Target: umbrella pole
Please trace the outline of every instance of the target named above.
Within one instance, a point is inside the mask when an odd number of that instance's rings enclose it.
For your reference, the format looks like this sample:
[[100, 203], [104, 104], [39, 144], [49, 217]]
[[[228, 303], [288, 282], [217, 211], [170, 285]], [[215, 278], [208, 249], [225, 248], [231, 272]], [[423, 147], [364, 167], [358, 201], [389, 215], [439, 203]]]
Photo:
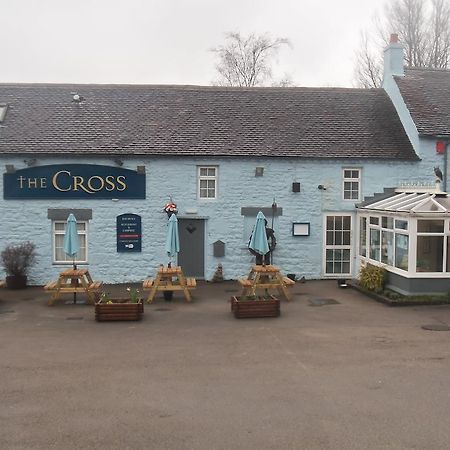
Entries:
[[[78, 293], [74, 292], [73, 297], [73, 304], [76, 304], [77, 300], [77, 294]], [[77, 270], [77, 267], [75, 263], [75, 257], [73, 257], [73, 270]], [[75, 282], [76, 287], [78, 287], [78, 279], [76, 278], [77, 279], [72, 279], [72, 282], [76, 281]]]
[[[272, 223], [271, 225], [272, 231], [274, 234], [274, 220], [275, 214], [277, 210], [277, 205], [275, 201], [275, 197], [273, 198], [272, 209]], [[273, 248], [270, 253], [270, 264], [273, 265]]]

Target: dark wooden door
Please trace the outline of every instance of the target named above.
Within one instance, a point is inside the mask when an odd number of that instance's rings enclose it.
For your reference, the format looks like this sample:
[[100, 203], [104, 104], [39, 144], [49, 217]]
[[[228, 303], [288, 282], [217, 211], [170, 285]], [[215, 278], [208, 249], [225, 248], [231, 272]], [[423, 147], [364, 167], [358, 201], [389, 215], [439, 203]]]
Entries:
[[182, 268], [185, 275], [198, 278], [204, 278], [205, 274], [204, 260], [205, 242], [205, 221], [202, 219], [183, 219], [181, 218], [178, 220], [179, 224], [180, 250], [178, 257], [178, 263]]

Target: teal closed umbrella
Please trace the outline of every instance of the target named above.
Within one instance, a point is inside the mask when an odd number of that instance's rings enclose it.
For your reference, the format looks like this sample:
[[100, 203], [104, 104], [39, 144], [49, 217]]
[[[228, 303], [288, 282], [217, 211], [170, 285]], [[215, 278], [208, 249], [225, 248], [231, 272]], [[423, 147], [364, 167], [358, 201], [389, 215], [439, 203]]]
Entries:
[[80, 248], [80, 242], [79, 237], [77, 231], [77, 222], [75, 217], [72, 213], [68, 215], [67, 223], [64, 238], [63, 245], [63, 249], [66, 254], [73, 259], [73, 268], [76, 269], [75, 259], [75, 255], [79, 252]]
[[178, 226], [178, 221], [176, 215], [172, 214], [168, 222], [168, 227], [166, 239], [165, 248], [167, 254], [171, 259], [176, 256], [180, 249], [179, 237]]
[[269, 251], [269, 247], [266, 232], [266, 219], [263, 213], [260, 210], [256, 218], [256, 222], [249, 244], [249, 248], [258, 254], [262, 256], [266, 255]]
[[[79, 252], [80, 248], [80, 242], [79, 237], [77, 231], [77, 222], [75, 217], [72, 213], [68, 215], [67, 223], [64, 238], [63, 245], [63, 249], [67, 256], [71, 257], [73, 261], [73, 267], [74, 271], [77, 268], [75, 262], [75, 255]], [[76, 292], [74, 292], [74, 299], [73, 303], [76, 304]], [[78, 283], [78, 279], [76, 279], [76, 283]], [[72, 279], [72, 283], [75, 281]]]

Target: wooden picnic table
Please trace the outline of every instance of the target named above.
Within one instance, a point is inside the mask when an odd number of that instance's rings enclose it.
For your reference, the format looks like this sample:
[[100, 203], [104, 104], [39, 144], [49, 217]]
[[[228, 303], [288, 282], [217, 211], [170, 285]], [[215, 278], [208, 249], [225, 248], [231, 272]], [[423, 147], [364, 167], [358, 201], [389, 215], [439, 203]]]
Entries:
[[157, 292], [170, 291], [182, 291], [187, 302], [191, 302], [192, 298], [189, 290], [196, 288], [196, 279], [192, 277], [185, 277], [180, 266], [169, 267], [161, 266], [158, 269], [155, 279], [151, 278], [144, 280], [143, 285], [143, 290], [151, 290], [147, 299], [147, 303], [151, 303], [154, 299]]
[[275, 266], [271, 265], [253, 265], [247, 278], [241, 278], [238, 280], [242, 288], [241, 296], [252, 296], [257, 295], [257, 291], [262, 289], [266, 290], [273, 289], [277, 289], [280, 296], [284, 296], [288, 300], [292, 299], [287, 288], [294, 285], [294, 281], [287, 277], [283, 276], [279, 269]]
[[60, 273], [58, 279], [50, 282], [45, 285], [43, 288], [52, 294], [50, 300], [48, 301], [48, 305], [52, 305], [56, 300], [60, 298], [61, 294], [68, 293], [76, 294], [80, 292], [87, 294], [89, 304], [94, 304], [99, 298], [102, 281], [93, 281], [93, 280], [87, 269], [75, 269], [71, 268]]

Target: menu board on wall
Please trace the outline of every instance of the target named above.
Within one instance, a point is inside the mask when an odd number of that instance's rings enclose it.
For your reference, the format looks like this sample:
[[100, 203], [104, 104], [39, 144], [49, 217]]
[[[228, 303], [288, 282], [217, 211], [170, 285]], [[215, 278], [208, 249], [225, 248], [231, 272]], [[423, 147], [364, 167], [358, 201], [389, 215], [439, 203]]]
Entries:
[[116, 222], [117, 244], [117, 252], [142, 252], [141, 216], [134, 214], [123, 214], [118, 216], [117, 217]]

